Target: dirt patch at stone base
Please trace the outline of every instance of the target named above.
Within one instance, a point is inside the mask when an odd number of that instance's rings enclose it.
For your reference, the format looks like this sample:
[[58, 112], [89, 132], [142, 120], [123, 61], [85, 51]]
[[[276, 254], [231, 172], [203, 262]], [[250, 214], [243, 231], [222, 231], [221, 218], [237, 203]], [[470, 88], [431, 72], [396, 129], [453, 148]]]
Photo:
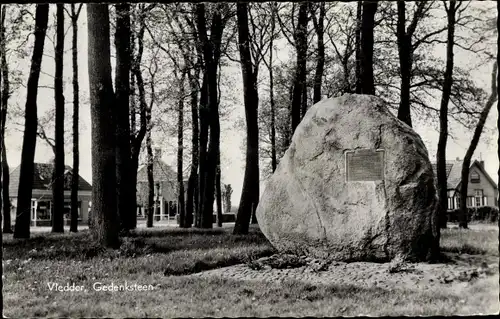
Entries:
[[189, 275], [202, 278], [215, 276], [228, 279], [270, 282], [281, 282], [287, 280], [295, 280], [312, 284], [346, 284], [365, 287], [376, 287], [388, 289], [410, 289], [425, 290], [433, 288], [444, 287], [459, 290], [469, 287], [478, 280], [498, 275], [498, 258], [493, 256], [457, 255], [448, 254], [448, 262], [435, 264], [423, 263], [411, 263], [397, 262], [385, 263], [363, 262], [327, 262], [316, 259], [307, 259], [285, 267], [283, 263], [276, 267], [276, 257], [265, 257], [250, 263], [221, 268]]

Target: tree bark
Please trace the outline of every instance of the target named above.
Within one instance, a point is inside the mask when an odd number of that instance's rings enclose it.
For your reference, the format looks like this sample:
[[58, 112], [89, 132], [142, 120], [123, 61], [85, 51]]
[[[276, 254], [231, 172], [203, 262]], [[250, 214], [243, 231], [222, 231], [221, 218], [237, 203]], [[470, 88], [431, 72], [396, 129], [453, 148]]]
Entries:
[[293, 85], [293, 91], [291, 107], [291, 123], [292, 135], [301, 120], [301, 110], [303, 94], [304, 84], [306, 80], [306, 66], [307, 44], [307, 25], [308, 21], [307, 6], [308, 6], [307, 2], [302, 2], [299, 6], [298, 20], [296, 30], [294, 35], [297, 53], [295, 77]]
[[78, 228], [78, 217], [79, 203], [78, 199], [79, 179], [79, 92], [78, 69], [78, 51], [77, 47], [78, 35], [78, 20], [80, 11], [82, 7], [81, 3], [77, 11], [75, 9], [75, 4], [72, 2], [71, 7], [72, 37], [72, 59], [73, 77], [72, 81], [73, 89], [73, 121], [72, 125], [73, 133], [73, 164], [71, 190], [71, 211], [70, 232], [77, 232]]
[[439, 202], [440, 228], [446, 228], [447, 220], [447, 212], [448, 208], [447, 195], [446, 154], [446, 149], [448, 134], [448, 108], [453, 82], [453, 77], [454, 57], [453, 52], [455, 24], [455, 11], [456, 1], [451, 0], [449, 9], [447, 9], [448, 30], [447, 37], [447, 42], [446, 67], [444, 76], [443, 91], [440, 108], [440, 113], [439, 117], [440, 121], [440, 131], [436, 159], [437, 157], [437, 185]]
[[130, 80], [129, 76], [131, 68], [130, 37], [131, 39], [130, 12], [130, 5], [126, 3], [116, 4], [116, 27], [115, 36], [116, 58], [116, 69], [115, 80], [117, 109], [116, 114], [116, 129], [117, 141], [116, 160], [117, 194], [117, 211], [120, 223], [120, 229], [127, 231], [134, 228], [133, 221], [136, 213], [132, 201], [132, 188], [136, 186], [130, 182], [131, 152], [129, 114], [130, 94]]
[[[315, 104], [321, 100], [321, 94], [322, 80], [324, 71], [325, 57], [324, 32], [324, 20], [326, 13], [325, 6], [325, 2], [323, 1], [319, 3], [319, 17], [318, 22], [314, 24], [316, 31], [318, 40], [317, 41], [317, 46], [318, 50], [317, 54], [317, 58], [313, 90], [314, 90], [313, 97], [313, 104]], [[314, 22], [316, 19], [314, 16]]]
[[[198, 4], [196, 11], [196, 19], [200, 41], [203, 52], [203, 57], [205, 64], [205, 71], [207, 83], [208, 97], [208, 110], [210, 134], [206, 162], [205, 171], [201, 171], [201, 160], [200, 163], [200, 174], [204, 174], [203, 197], [201, 220], [201, 228], [213, 228], [213, 223], [212, 219], [213, 213], [215, 182], [215, 178], [217, 162], [217, 157], [220, 147], [220, 127], [218, 109], [218, 89], [217, 68], [220, 56], [220, 50], [222, 34], [224, 27], [220, 11], [222, 5], [218, 4], [219, 7], [215, 10], [212, 17], [210, 35], [210, 40], [208, 39], [207, 34], [205, 12], [205, 8], [204, 4]], [[201, 109], [200, 111], [200, 120], [201, 118]]]
[[250, 51], [250, 41], [248, 25], [247, 3], [237, 3], [238, 30], [238, 36], [242, 75], [244, 96], [245, 112], [247, 130], [246, 151], [246, 162], [242, 193], [239, 206], [233, 234], [248, 234], [250, 220], [257, 206], [259, 198], [258, 134], [258, 104], [257, 81], [253, 67]]
[[9, 71], [6, 56], [5, 29], [6, 7], [1, 5], [0, 13], [1, 17], [0, 42], [1, 65], [0, 76], [2, 84], [0, 106], [0, 117], [1, 123], [0, 127], [1, 159], [2, 162], [0, 175], [2, 178], [1, 192], [3, 199], [0, 205], [0, 209], [3, 208], [3, 233], [12, 233], [10, 206], [10, 196], [9, 192], [10, 176], [9, 167], [7, 159], [5, 143], [5, 125], [7, 116], [8, 102], [10, 95], [10, 90]]
[[[7, 160], [6, 152], [5, 141], [4, 137], [2, 137], [1, 146], [1, 152], [2, 164], [1, 166], [2, 170], [0, 174], [2, 177], [2, 188], [1, 188], [3, 200], [0, 206], [1, 208], [3, 204], [3, 233], [12, 233], [11, 219], [10, 204], [10, 198], [9, 189], [10, 179], [9, 166]], [[2, 124], [3, 126], [5, 123], [5, 119], [4, 117]], [[4, 134], [5, 130], [1, 133]]]
[[272, 9], [271, 24], [271, 33], [270, 46], [269, 69], [269, 87], [271, 115], [271, 166], [273, 174], [276, 169], [277, 165], [276, 142], [276, 109], [274, 97], [273, 58], [273, 47], [275, 28], [275, 19], [276, 9], [274, 4]]
[[31, 62], [30, 74], [28, 79], [27, 90], [27, 99], [25, 109], [25, 125], [21, 158], [18, 198], [18, 205], [16, 215], [16, 220], [14, 234], [14, 238], [30, 238], [31, 203], [34, 168], [34, 155], [36, 147], [37, 125], [37, 101], [38, 85], [46, 32], [48, 21], [48, 16], [49, 4], [37, 4], [35, 16], [35, 36], [34, 47]]
[[199, 121], [200, 125], [199, 138], [199, 164], [198, 187], [198, 210], [196, 211], [195, 222], [195, 227], [201, 227], [201, 223], [203, 212], [205, 181], [205, 175], [207, 170], [206, 166], [207, 164], [207, 149], [209, 125], [208, 112], [208, 92], [207, 73], [204, 71], [203, 81], [201, 89], [199, 109]]
[[180, 223], [180, 227], [185, 228], [187, 223], [185, 211], [184, 185], [183, 170], [183, 142], [184, 136], [183, 132], [184, 128], [184, 99], [185, 91], [184, 86], [186, 71], [183, 70], [180, 82], [179, 92], [178, 111], [178, 141], [177, 164], [177, 172], [178, 194], [178, 206]]
[[57, 10], [56, 14], [57, 18], [56, 35], [55, 62], [55, 75], [54, 80], [55, 102], [55, 159], [53, 177], [53, 183], [52, 187], [53, 201], [52, 232], [56, 233], [60, 233], [64, 232], [64, 177], [65, 173], [64, 156], [64, 124], [65, 100], [63, 90], [63, 74], [64, 34], [65, 30], [64, 23], [64, 4], [57, 4]]
[[154, 201], [154, 190], [153, 161], [154, 161], [153, 156], [151, 136], [150, 119], [148, 115], [148, 130], [146, 139], [147, 157], [147, 168], [148, 190], [148, 194], [146, 207], [147, 217], [147, 227], [149, 228], [153, 227]]
[[472, 157], [477, 147], [487, 118], [490, 111], [498, 96], [496, 79], [498, 66], [496, 61], [493, 68], [491, 85], [492, 89], [492, 92], [484, 108], [481, 112], [480, 117], [474, 132], [473, 137], [467, 150], [464, 158], [461, 173], [460, 196], [459, 224], [459, 228], [468, 229], [468, 216], [466, 204], [468, 184], [469, 180], [469, 171]]
[[361, 78], [361, 37], [362, 5], [363, 1], [359, 0], [357, 2], [356, 21], [355, 44], [355, 53], [356, 61], [355, 66], [356, 88], [355, 94], [361, 94], [361, 87], [362, 83]]
[[[131, 110], [134, 114], [131, 118], [132, 131], [135, 133], [135, 82], [137, 85], [139, 100], [139, 106], [140, 120], [139, 129], [135, 136], [131, 136], [131, 174], [130, 178], [131, 196], [131, 201], [136, 204], [132, 205], [135, 209], [137, 205], [136, 199], [137, 193], [136, 185], [137, 183], [137, 174], [139, 163], [139, 157], [142, 143], [146, 135], [147, 129], [147, 120], [148, 106], [146, 102], [144, 82], [140, 67], [142, 59], [144, 44], [143, 44], [145, 28], [144, 14], [140, 14], [138, 19], [139, 25], [139, 32], [137, 36], [138, 48], [137, 53], [134, 58], [131, 68], [134, 76], [131, 80], [131, 88], [132, 98], [130, 102]], [[137, 215], [134, 208], [133, 218], [131, 216], [131, 227], [135, 229], [137, 221]], [[135, 37], [133, 33], [130, 37]], [[132, 39], [130, 43], [134, 43]]]
[[360, 45], [360, 57], [361, 71], [360, 75], [361, 81], [361, 94], [365, 94], [374, 95], [375, 93], [373, 67], [373, 57], [374, 35], [374, 19], [377, 9], [378, 1], [363, 1], [362, 10], [361, 30]]
[[[497, 66], [499, 65], [500, 61], [500, 19], [497, 18]], [[498, 132], [497, 149], [497, 155], [500, 162], [500, 116], [497, 116], [497, 128]], [[497, 96], [500, 96], [500, 72], [497, 72]], [[500, 17], [500, 2], [497, 1], [497, 17]], [[497, 102], [497, 114], [500, 114], [500, 99]], [[498, 180], [497, 187], [500, 183], [500, 166], [498, 172]], [[500, 192], [497, 192], [497, 204], [500, 203], [500, 195], [499, 197]], [[500, 218], [498, 218], [498, 225], [500, 228]], [[499, 239], [500, 241], [500, 234]]]
[[100, 246], [115, 248], [119, 246], [116, 194], [116, 151], [115, 106], [116, 102], [112, 84], [111, 73], [110, 48], [109, 11], [107, 4], [87, 4], [88, 46], [88, 64], [91, 110], [92, 132], [92, 225], [91, 232]]
[[192, 158], [190, 174], [188, 181], [186, 209], [186, 227], [190, 227], [193, 223], [193, 216], [198, 210], [199, 197], [196, 191], [198, 189], [197, 185], [198, 181], [199, 146], [199, 140], [198, 109], [198, 85], [199, 71], [195, 71], [195, 75], [189, 74], [189, 80], [191, 93], [190, 95], [192, 126], [192, 151], [191, 158]]
[[397, 39], [400, 67], [401, 83], [401, 93], [400, 102], [398, 110], [398, 119], [399, 119], [411, 127], [412, 125], [411, 117], [410, 100], [411, 69], [412, 65], [411, 38], [412, 34], [407, 34], [406, 29], [406, 21], [405, 2], [400, 0], [396, 3], [398, 4]]
[[217, 161], [216, 176], [216, 187], [215, 185], [216, 190], [216, 194], [217, 214], [217, 225], [218, 227], [222, 227], [223, 223], [222, 218], [223, 218], [222, 213], [222, 205], [221, 184], [221, 178], [220, 157], [220, 152], [219, 152]]

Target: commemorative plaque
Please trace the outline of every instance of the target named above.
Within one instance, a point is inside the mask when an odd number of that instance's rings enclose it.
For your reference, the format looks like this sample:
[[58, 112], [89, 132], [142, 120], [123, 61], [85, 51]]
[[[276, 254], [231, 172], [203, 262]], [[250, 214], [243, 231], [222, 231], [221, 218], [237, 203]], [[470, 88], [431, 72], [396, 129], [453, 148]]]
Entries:
[[346, 153], [346, 181], [376, 181], [384, 179], [384, 150], [378, 149], [379, 150], [369, 149], [362, 149], [364, 150], [348, 151]]

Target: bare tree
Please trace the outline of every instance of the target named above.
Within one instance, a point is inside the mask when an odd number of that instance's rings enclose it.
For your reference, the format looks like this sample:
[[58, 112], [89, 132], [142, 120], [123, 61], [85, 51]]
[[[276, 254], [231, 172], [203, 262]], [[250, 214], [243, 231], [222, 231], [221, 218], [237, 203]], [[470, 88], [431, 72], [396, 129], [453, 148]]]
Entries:
[[180, 220], [180, 226], [185, 228], [187, 223], [185, 211], [184, 185], [183, 170], [183, 153], [184, 145], [183, 147], [184, 131], [184, 104], [185, 86], [184, 88], [186, 73], [185, 71], [182, 73], [179, 85], [178, 110], [178, 143], [177, 166], [177, 172], [178, 194], [178, 208]]
[[[137, 192], [136, 186], [137, 182], [137, 174], [139, 163], [139, 157], [142, 143], [147, 133], [147, 120], [148, 106], [146, 100], [145, 87], [141, 69], [141, 65], [144, 48], [145, 18], [147, 11], [144, 4], [138, 4], [138, 12], [132, 11], [135, 20], [133, 24], [134, 30], [131, 35], [131, 42], [133, 45], [133, 56], [131, 68], [130, 91], [130, 116], [131, 144], [130, 191], [131, 208], [134, 209], [134, 213], [131, 217], [130, 225], [131, 229], [136, 227], [137, 217], [135, 211], [137, 204], [136, 200]], [[136, 130], [136, 90], [136, 86], [138, 93], [139, 123], [139, 128]], [[135, 35], [135, 25], [137, 24], [139, 29]], [[135, 50], [135, 41], [137, 38], [137, 50]]]
[[291, 118], [292, 132], [294, 132], [305, 112], [302, 108], [302, 99], [304, 92], [306, 83], [306, 67], [307, 45], [307, 35], [308, 13], [308, 6], [307, 2], [301, 2], [299, 6], [297, 25], [294, 34], [294, 42], [296, 46], [297, 53], [296, 60], [296, 66], [295, 77], [293, 87], [293, 95], [291, 105]]
[[448, 26], [447, 39], [446, 69], [445, 72], [443, 86], [443, 91], [440, 108], [440, 131], [436, 158], [437, 160], [437, 186], [439, 197], [439, 203], [440, 225], [441, 228], [446, 228], [448, 203], [446, 165], [446, 147], [448, 136], [448, 105], [450, 98], [453, 81], [453, 72], [454, 62], [453, 49], [455, 41], [454, 38], [455, 34], [456, 13], [462, 2], [457, 3], [455, 0], [451, 0], [449, 6], [444, 2], [447, 15]]
[[64, 4], [57, 4], [56, 38], [55, 57], [55, 73], [54, 82], [55, 104], [55, 154], [54, 167], [52, 179], [53, 212], [52, 221], [52, 232], [64, 232], [64, 178], [65, 174], [64, 155], [64, 117], [65, 99], [63, 91], [63, 73], [64, 35], [65, 31], [64, 24]]
[[401, 79], [401, 97], [398, 112], [398, 118], [410, 126], [412, 126], [410, 107], [410, 94], [411, 76], [413, 55], [412, 42], [412, 38], [418, 23], [423, 17], [424, 11], [432, 5], [432, 2], [415, 2], [416, 9], [409, 26], [406, 29], [406, 6], [404, 1], [398, 1], [397, 14], [398, 12], [397, 31], [398, 51], [399, 55]]
[[[221, 53], [221, 42], [223, 30], [227, 22], [228, 16], [222, 17], [222, 13], [228, 10], [227, 4], [217, 4], [212, 15], [210, 40], [207, 35], [207, 27], [204, 4], [197, 4], [196, 9], [196, 22], [200, 46], [203, 57], [204, 67], [204, 79], [206, 91], [208, 108], [203, 109], [202, 105], [203, 97], [200, 101], [200, 128], [204, 128], [202, 119], [207, 122], [210, 130], [209, 143], [206, 157], [202, 157], [203, 144], [201, 138], [204, 132], [200, 130], [200, 179], [203, 179], [203, 183], [200, 187], [200, 194], [202, 197], [200, 203], [201, 215], [200, 213], [201, 221], [200, 226], [203, 228], [212, 228], [212, 221], [214, 197], [215, 179], [217, 160], [217, 156], [220, 146], [220, 129], [218, 105], [218, 85], [217, 70]], [[204, 92], [202, 87], [202, 98]]]
[[373, 54], [374, 38], [375, 14], [377, 10], [378, 2], [376, 1], [363, 1], [361, 19], [360, 50], [360, 70], [361, 88], [360, 93], [373, 95], [375, 92], [373, 68]]
[[92, 132], [92, 226], [91, 231], [99, 244], [106, 247], [115, 247], [119, 246], [118, 228], [116, 210], [116, 130], [114, 113], [115, 109], [115, 96], [113, 91], [111, 75], [109, 11], [107, 4], [87, 4], [89, 85], [90, 92]]
[[[498, 19], [499, 16], [500, 18], [500, 2], [497, 1], [497, 23], [496, 29], [497, 33], [497, 57], [496, 55], [497, 61], [497, 67], [500, 62], [500, 19]], [[497, 121], [497, 130], [499, 131], [498, 140], [498, 145], [497, 152], [499, 161], [500, 159], [500, 116], [498, 116]], [[500, 84], [500, 72], [497, 73], [497, 96], [500, 96], [500, 85], [498, 85], [499, 82]], [[499, 115], [500, 113], [500, 102], [497, 102], [497, 111]], [[500, 185], [500, 168], [499, 166], [498, 173], [498, 181]], [[500, 222], [500, 217], [499, 219], [499, 224]]]
[[151, 120], [150, 112], [148, 112], [147, 120], [148, 124], [148, 130], [146, 136], [147, 161], [147, 176], [148, 186], [146, 207], [147, 223], [147, 227], [149, 228], [153, 227], [154, 207], [155, 206], [154, 201], [154, 180], [153, 171], [154, 159], [153, 155], [150, 124]]
[[117, 110], [116, 113], [116, 133], [117, 139], [116, 162], [117, 194], [117, 211], [120, 222], [120, 228], [126, 231], [134, 228], [134, 222], [136, 211], [131, 198], [135, 195], [131, 193], [130, 173], [131, 151], [130, 132], [129, 111], [130, 89], [131, 47], [130, 5], [126, 3], [116, 4], [116, 27], [115, 36], [116, 58], [116, 70], [115, 79]]
[[27, 99], [25, 109], [25, 128], [23, 138], [23, 143], [18, 196], [18, 204], [14, 234], [14, 238], [29, 238], [30, 232], [31, 203], [34, 168], [34, 154], [36, 146], [37, 118], [37, 101], [38, 85], [44, 45], [48, 21], [49, 4], [38, 4], [36, 8], [35, 19], [35, 40], [31, 63], [30, 73], [27, 86]]
[[485, 124], [486, 120], [491, 109], [498, 97], [497, 86], [497, 72], [498, 68], [497, 61], [495, 61], [492, 74], [491, 85], [491, 94], [484, 108], [481, 113], [480, 117], [474, 132], [473, 137], [467, 150], [463, 161], [461, 173], [460, 196], [459, 228], [468, 228], [468, 216], [466, 202], [467, 204], [467, 193], [469, 178], [469, 171], [472, 157], [477, 146]]
[[314, 79], [314, 92], [313, 103], [318, 103], [321, 99], [321, 91], [323, 75], [324, 71], [325, 59], [324, 29], [324, 23], [326, 12], [325, 6], [325, 2], [323, 1], [318, 4], [319, 8], [319, 16], [317, 19], [314, 11], [312, 14], [312, 18], [316, 32], [317, 36], [317, 58], [315, 74]]
[[248, 22], [248, 6], [244, 3], [237, 3], [238, 30], [238, 38], [243, 81], [245, 110], [247, 131], [246, 150], [246, 162], [242, 193], [240, 203], [233, 233], [236, 234], [248, 234], [250, 220], [257, 206], [259, 198], [259, 193], [258, 138], [258, 118], [257, 120], [258, 108], [257, 78], [253, 65], [250, 52], [250, 42]]
[[2, 163], [0, 169], [1, 171], [0, 176], [2, 180], [1, 192], [0, 197], [3, 197], [3, 201], [0, 204], [0, 209], [3, 209], [3, 233], [12, 233], [10, 209], [10, 200], [9, 189], [10, 177], [5, 144], [5, 125], [7, 117], [8, 102], [10, 94], [9, 70], [6, 55], [7, 52], [6, 47], [5, 22], [6, 14], [6, 6], [2, 4], [0, 11], [0, 17], [1, 21], [0, 30], [0, 53], [1, 57], [0, 64], [0, 76], [2, 80], [0, 103], [0, 150], [1, 148], [0, 154]]
[[70, 16], [72, 28], [72, 66], [73, 72], [72, 76], [73, 96], [73, 123], [72, 127], [73, 131], [73, 164], [71, 190], [71, 211], [70, 232], [77, 232], [78, 228], [78, 216], [79, 204], [78, 200], [79, 178], [79, 96], [78, 63], [78, 51], [77, 47], [78, 39], [78, 20], [83, 4], [80, 4], [77, 10], [72, 2]]
[[362, 83], [361, 78], [361, 39], [362, 11], [362, 7], [363, 1], [357, 1], [356, 20], [355, 43], [355, 50], [356, 62], [355, 66], [356, 88], [356, 93], [359, 94], [361, 93], [361, 87]]

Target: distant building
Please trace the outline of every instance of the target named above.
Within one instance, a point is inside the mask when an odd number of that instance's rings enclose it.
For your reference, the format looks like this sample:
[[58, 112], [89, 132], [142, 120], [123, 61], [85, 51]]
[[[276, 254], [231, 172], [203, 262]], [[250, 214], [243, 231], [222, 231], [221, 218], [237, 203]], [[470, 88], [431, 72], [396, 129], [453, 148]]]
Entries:
[[[52, 173], [54, 166], [53, 164], [39, 163], [34, 163], [34, 170], [32, 194], [31, 207], [31, 226], [50, 226], [52, 221], [53, 212], [52, 195]], [[92, 186], [80, 176], [78, 176], [79, 180], [78, 201], [78, 221], [82, 224], [88, 224], [89, 203], [91, 200]], [[17, 208], [17, 201], [20, 173], [20, 165], [10, 172], [10, 178], [9, 192], [11, 204], [11, 210], [12, 222], [15, 223]], [[65, 224], [69, 224], [71, 207], [71, 182], [73, 177], [72, 168], [65, 165], [64, 180], [64, 214]]]
[[[156, 149], [154, 154], [153, 165], [154, 193], [154, 201], [156, 201], [156, 207], [160, 209], [154, 212], [154, 220], [158, 220], [175, 219], [178, 212], [178, 190], [177, 173], [171, 167], [161, 160], [161, 149]], [[137, 208], [138, 218], [146, 218], [145, 213], [145, 207], [147, 206], [148, 194], [148, 185], [147, 166], [143, 165], [138, 169], [137, 178]], [[187, 192], [187, 181], [184, 181], [184, 191]]]
[[[471, 164], [469, 171], [469, 177], [466, 203], [467, 207], [495, 206], [498, 207], [498, 188], [496, 184], [485, 170], [484, 167], [484, 161], [476, 161]], [[454, 161], [447, 161], [446, 164], [447, 182], [448, 196], [448, 210], [453, 210], [460, 207], [459, 195], [461, 182], [461, 173], [463, 161], [458, 158]], [[436, 176], [436, 163], [432, 164], [435, 176], [435, 182], [437, 182]]]

